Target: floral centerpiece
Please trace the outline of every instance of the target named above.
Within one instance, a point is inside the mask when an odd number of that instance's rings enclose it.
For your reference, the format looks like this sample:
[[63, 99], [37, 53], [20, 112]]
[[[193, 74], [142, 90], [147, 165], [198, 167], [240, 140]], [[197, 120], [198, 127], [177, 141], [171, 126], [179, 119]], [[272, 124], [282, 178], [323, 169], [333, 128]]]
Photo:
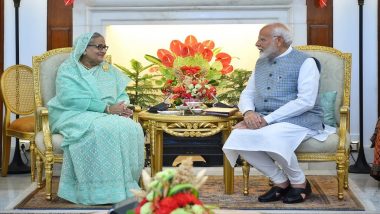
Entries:
[[194, 177], [191, 159], [186, 159], [178, 168], [165, 170], [157, 173], [153, 179], [149, 175], [146, 171], [143, 171], [142, 175], [144, 187], [145, 190], [133, 190], [134, 194], [140, 199], [140, 203], [134, 211], [128, 213], [145, 214], [209, 214], [213, 213], [210, 206], [204, 205], [198, 198], [199, 194], [198, 189], [207, 181], [207, 176], [205, 176], [205, 170], [201, 171]]
[[190, 35], [186, 37], [184, 42], [177, 40], [172, 40], [170, 44], [170, 50], [164, 49], [159, 49], [157, 52], [157, 57], [146, 55], [145, 59], [157, 65], [151, 69], [158, 70], [162, 73], [164, 80], [162, 91], [166, 96], [171, 95], [175, 104], [180, 104], [185, 99], [193, 99], [201, 101], [209, 101], [214, 99], [216, 95], [216, 86], [218, 86], [224, 75], [225, 75], [233, 71], [233, 67], [231, 64], [231, 56], [225, 52], [221, 52], [221, 48], [215, 48], [215, 43], [211, 40], [206, 40], [202, 42], [198, 42], [197, 37]]

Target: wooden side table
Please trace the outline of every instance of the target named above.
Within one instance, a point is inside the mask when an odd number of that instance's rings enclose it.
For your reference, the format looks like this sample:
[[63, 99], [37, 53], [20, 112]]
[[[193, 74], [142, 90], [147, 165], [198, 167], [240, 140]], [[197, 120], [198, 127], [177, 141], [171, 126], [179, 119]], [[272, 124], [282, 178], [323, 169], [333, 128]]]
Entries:
[[[181, 137], [206, 137], [214, 135], [220, 132], [222, 133], [222, 143], [224, 143], [228, 137], [232, 129], [232, 126], [236, 124], [241, 118], [241, 114], [236, 114], [229, 117], [207, 116], [199, 115], [185, 115], [181, 116], [177, 115], [164, 115], [146, 112], [145, 110], [139, 113], [138, 117], [149, 138], [151, 145], [151, 172], [152, 176], [162, 170], [163, 160], [163, 134], [164, 132], [171, 135]], [[225, 194], [231, 194], [234, 192], [233, 186], [234, 180], [234, 171], [224, 154], [223, 161], [223, 172], [225, 187]]]

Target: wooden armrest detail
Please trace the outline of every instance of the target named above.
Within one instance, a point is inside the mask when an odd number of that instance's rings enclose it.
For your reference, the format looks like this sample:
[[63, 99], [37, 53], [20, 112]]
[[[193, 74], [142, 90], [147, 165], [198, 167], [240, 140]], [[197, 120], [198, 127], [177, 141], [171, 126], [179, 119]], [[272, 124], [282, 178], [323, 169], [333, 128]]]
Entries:
[[44, 142], [46, 150], [47, 153], [53, 151], [52, 140], [51, 132], [50, 130], [48, 116], [48, 109], [46, 108], [41, 108], [39, 111], [39, 116], [41, 121], [41, 125], [43, 134]]
[[343, 151], [346, 149], [346, 144], [347, 132], [349, 124], [349, 112], [350, 110], [348, 106], [342, 106], [340, 109], [340, 115], [339, 134], [339, 144], [337, 149]]

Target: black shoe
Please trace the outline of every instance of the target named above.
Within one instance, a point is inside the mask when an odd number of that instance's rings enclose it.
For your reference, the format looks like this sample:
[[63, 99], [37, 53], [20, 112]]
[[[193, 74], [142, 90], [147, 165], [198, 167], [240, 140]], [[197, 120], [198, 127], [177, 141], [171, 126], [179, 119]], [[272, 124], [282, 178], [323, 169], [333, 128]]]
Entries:
[[259, 196], [258, 199], [259, 202], [269, 202], [281, 200], [282, 197], [287, 194], [287, 193], [290, 189], [291, 188], [289, 184], [288, 187], [284, 188], [278, 187], [279, 186], [274, 186], [268, 191], [264, 194]]
[[[304, 188], [291, 188], [289, 192], [285, 195], [283, 199], [283, 203], [291, 204], [294, 203], [299, 203], [305, 201], [306, 198], [309, 197], [312, 192], [311, 187], [311, 186], [308, 180], [306, 180], [306, 187]], [[302, 197], [301, 193], [305, 195], [305, 197]]]

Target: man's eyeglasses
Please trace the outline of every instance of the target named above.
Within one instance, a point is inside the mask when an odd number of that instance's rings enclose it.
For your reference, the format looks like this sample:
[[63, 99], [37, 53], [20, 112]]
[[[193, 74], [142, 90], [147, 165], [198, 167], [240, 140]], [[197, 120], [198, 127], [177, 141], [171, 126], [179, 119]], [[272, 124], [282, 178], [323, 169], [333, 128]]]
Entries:
[[108, 46], [101, 44], [96, 45], [92, 44], [90, 44], [86, 46], [91, 46], [95, 47], [100, 51], [104, 50], [107, 51], [109, 47], [110, 46]]

